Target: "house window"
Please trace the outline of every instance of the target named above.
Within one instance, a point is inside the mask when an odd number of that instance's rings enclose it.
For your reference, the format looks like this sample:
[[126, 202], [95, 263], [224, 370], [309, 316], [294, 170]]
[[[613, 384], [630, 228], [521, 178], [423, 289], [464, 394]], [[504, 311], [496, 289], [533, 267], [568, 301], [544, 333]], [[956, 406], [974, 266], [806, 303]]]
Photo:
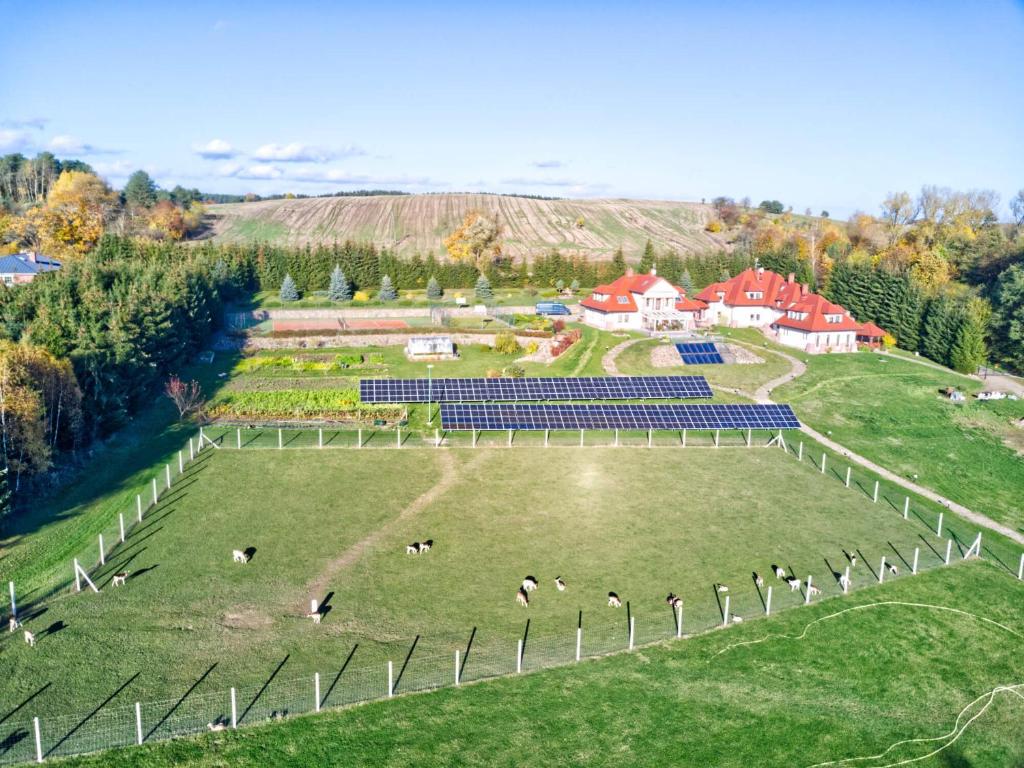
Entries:
[[3, 283], [8, 286], [12, 286], [14, 283], [13, 275], [3, 275]]
[[763, 299], [763, 292], [759, 291], [747, 291], [746, 295], [748, 299]]
[[628, 297], [624, 296], [618, 296], [617, 299], [617, 303], [623, 305], [630, 303]]

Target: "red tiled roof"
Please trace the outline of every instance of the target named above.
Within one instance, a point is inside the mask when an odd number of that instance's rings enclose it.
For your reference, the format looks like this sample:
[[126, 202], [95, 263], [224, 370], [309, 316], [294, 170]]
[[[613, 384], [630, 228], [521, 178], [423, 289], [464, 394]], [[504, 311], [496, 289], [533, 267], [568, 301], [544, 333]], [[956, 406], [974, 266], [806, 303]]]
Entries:
[[866, 322], [857, 328], [857, 335], [860, 336], [872, 338], [881, 338], [885, 336], [886, 332], [882, 328], [871, 322]]
[[[841, 305], [830, 303], [822, 296], [815, 294], [810, 294], [792, 306], [786, 307], [787, 311], [806, 313], [805, 317], [799, 319], [793, 318], [786, 314], [776, 321], [775, 325], [801, 330], [807, 332], [856, 331], [861, 327], [846, 311]], [[840, 322], [830, 322], [826, 321], [826, 315], [841, 315]]]
[[683, 298], [675, 303], [675, 308], [677, 311], [688, 312], [695, 312], [707, 309], [708, 305], [702, 301], [691, 299], [687, 299], [681, 289], [679, 294], [684, 296]]
[[699, 293], [695, 298], [706, 302], [714, 302], [719, 300], [718, 292], [727, 292], [727, 282], [718, 282], [709, 285]]
[[[625, 275], [606, 285], [600, 285], [595, 288], [592, 295], [580, 301], [581, 306], [605, 313], [630, 313], [638, 311], [638, 306], [634, 298], [634, 294], [644, 294], [660, 281], [667, 283], [665, 279], [654, 274], [644, 274], [642, 275]], [[669, 284], [680, 296], [685, 295], [681, 288]], [[602, 301], [597, 300], [594, 296], [599, 294], [609, 297]]]
[[[798, 301], [808, 293], [805, 286], [793, 280], [792, 274], [787, 279], [770, 270], [748, 268], [736, 276], [726, 281], [711, 284], [698, 294], [696, 298], [708, 302], [722, 301], [728, 306], [749, 306], [783, 308]], [[750, 298], [747, 293], [761, 294], [759, 298]], [[719, 293], [724, 294], [720, 300]]]

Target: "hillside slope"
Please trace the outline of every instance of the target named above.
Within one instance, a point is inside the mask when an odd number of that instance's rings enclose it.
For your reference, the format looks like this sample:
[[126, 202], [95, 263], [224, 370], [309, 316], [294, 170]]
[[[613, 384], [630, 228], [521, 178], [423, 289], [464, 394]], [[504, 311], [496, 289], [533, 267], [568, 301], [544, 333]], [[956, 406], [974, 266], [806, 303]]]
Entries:
[[210, 206], [213, 239], [223, 242], [263, 241], [282, 245], [327, 244], [348, 239], [371, 242], [404, 254], [444, 253], [442, 239], [458, 226], [467, 212], [478, 209], [498, 218], [504, 252], [517, 257], [557, 247], [567, 254], [577, 253], [596, 258], [609, 258], [620, 245], [628, 256], [638, 256], [648, 238], [660, 249], [669, 248], [685, 253], [724, 247], [724, 239], [703, 230], [712, 208], [698, 203], [605, 199], [583, 200], [541, 200], [495, 195], [465, 194], [434, 194], [277, 200]]

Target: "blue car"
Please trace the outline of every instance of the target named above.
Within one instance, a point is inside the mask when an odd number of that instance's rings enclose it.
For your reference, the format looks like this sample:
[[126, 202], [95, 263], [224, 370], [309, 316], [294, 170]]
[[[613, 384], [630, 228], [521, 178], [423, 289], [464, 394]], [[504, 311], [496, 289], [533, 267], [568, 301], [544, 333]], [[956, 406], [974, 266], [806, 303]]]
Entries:
[[535, 310], [537, 315], [570, 315], [571, 311], [565, 304], [558, 302], [540, 302], [536, 304]]

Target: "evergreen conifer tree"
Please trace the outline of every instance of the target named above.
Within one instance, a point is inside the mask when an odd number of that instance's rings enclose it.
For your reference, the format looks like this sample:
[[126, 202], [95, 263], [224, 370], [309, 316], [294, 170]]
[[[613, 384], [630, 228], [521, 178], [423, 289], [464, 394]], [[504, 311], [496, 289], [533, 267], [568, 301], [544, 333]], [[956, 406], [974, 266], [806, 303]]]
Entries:
[[280, 299], [287, 302], [296, 301], [299, 299], [299, 293], [295, 282], [290, 274], [286, 273], [280, 289]]
[[331, 274], [328, 292], [328, 298], [332, 301], [349, 301], [352, 297], [352, 291], [350, 285], [339, 263], [337, 264]]
[[680, 281], [680, 287], [682, 287], [687, 297], [692, 298], [694, 291], [694, 283], [688, 268], [684, 268]]
[[645, 245], [644, 251], [638, 266], [638, 274], [648, 274], [655, 265], [655, 254], [652, 242], [648, 239]]
[[379, 294], [380, 301], [394, 301], [397, 297], [397, 293], [389, 276], [386, 273], [381, 280]]
[[475, 292], [476, 298], [483, 301], [487, 301], [493, 298], [493, 291], [490, 283], [486, 276], [481, 273], [476, 282], [475, 287]]
[[426, 292], [427, 298], [431, 300], [440, 300], [443, 295], [443, 290], [435, 277], [431, 276], [428, 282]]
[[609, 266], [608, 273], [608, 282], [611, 282], [625, 274], [627, 268], [624, 255], [621, 246], [615, 252]]

